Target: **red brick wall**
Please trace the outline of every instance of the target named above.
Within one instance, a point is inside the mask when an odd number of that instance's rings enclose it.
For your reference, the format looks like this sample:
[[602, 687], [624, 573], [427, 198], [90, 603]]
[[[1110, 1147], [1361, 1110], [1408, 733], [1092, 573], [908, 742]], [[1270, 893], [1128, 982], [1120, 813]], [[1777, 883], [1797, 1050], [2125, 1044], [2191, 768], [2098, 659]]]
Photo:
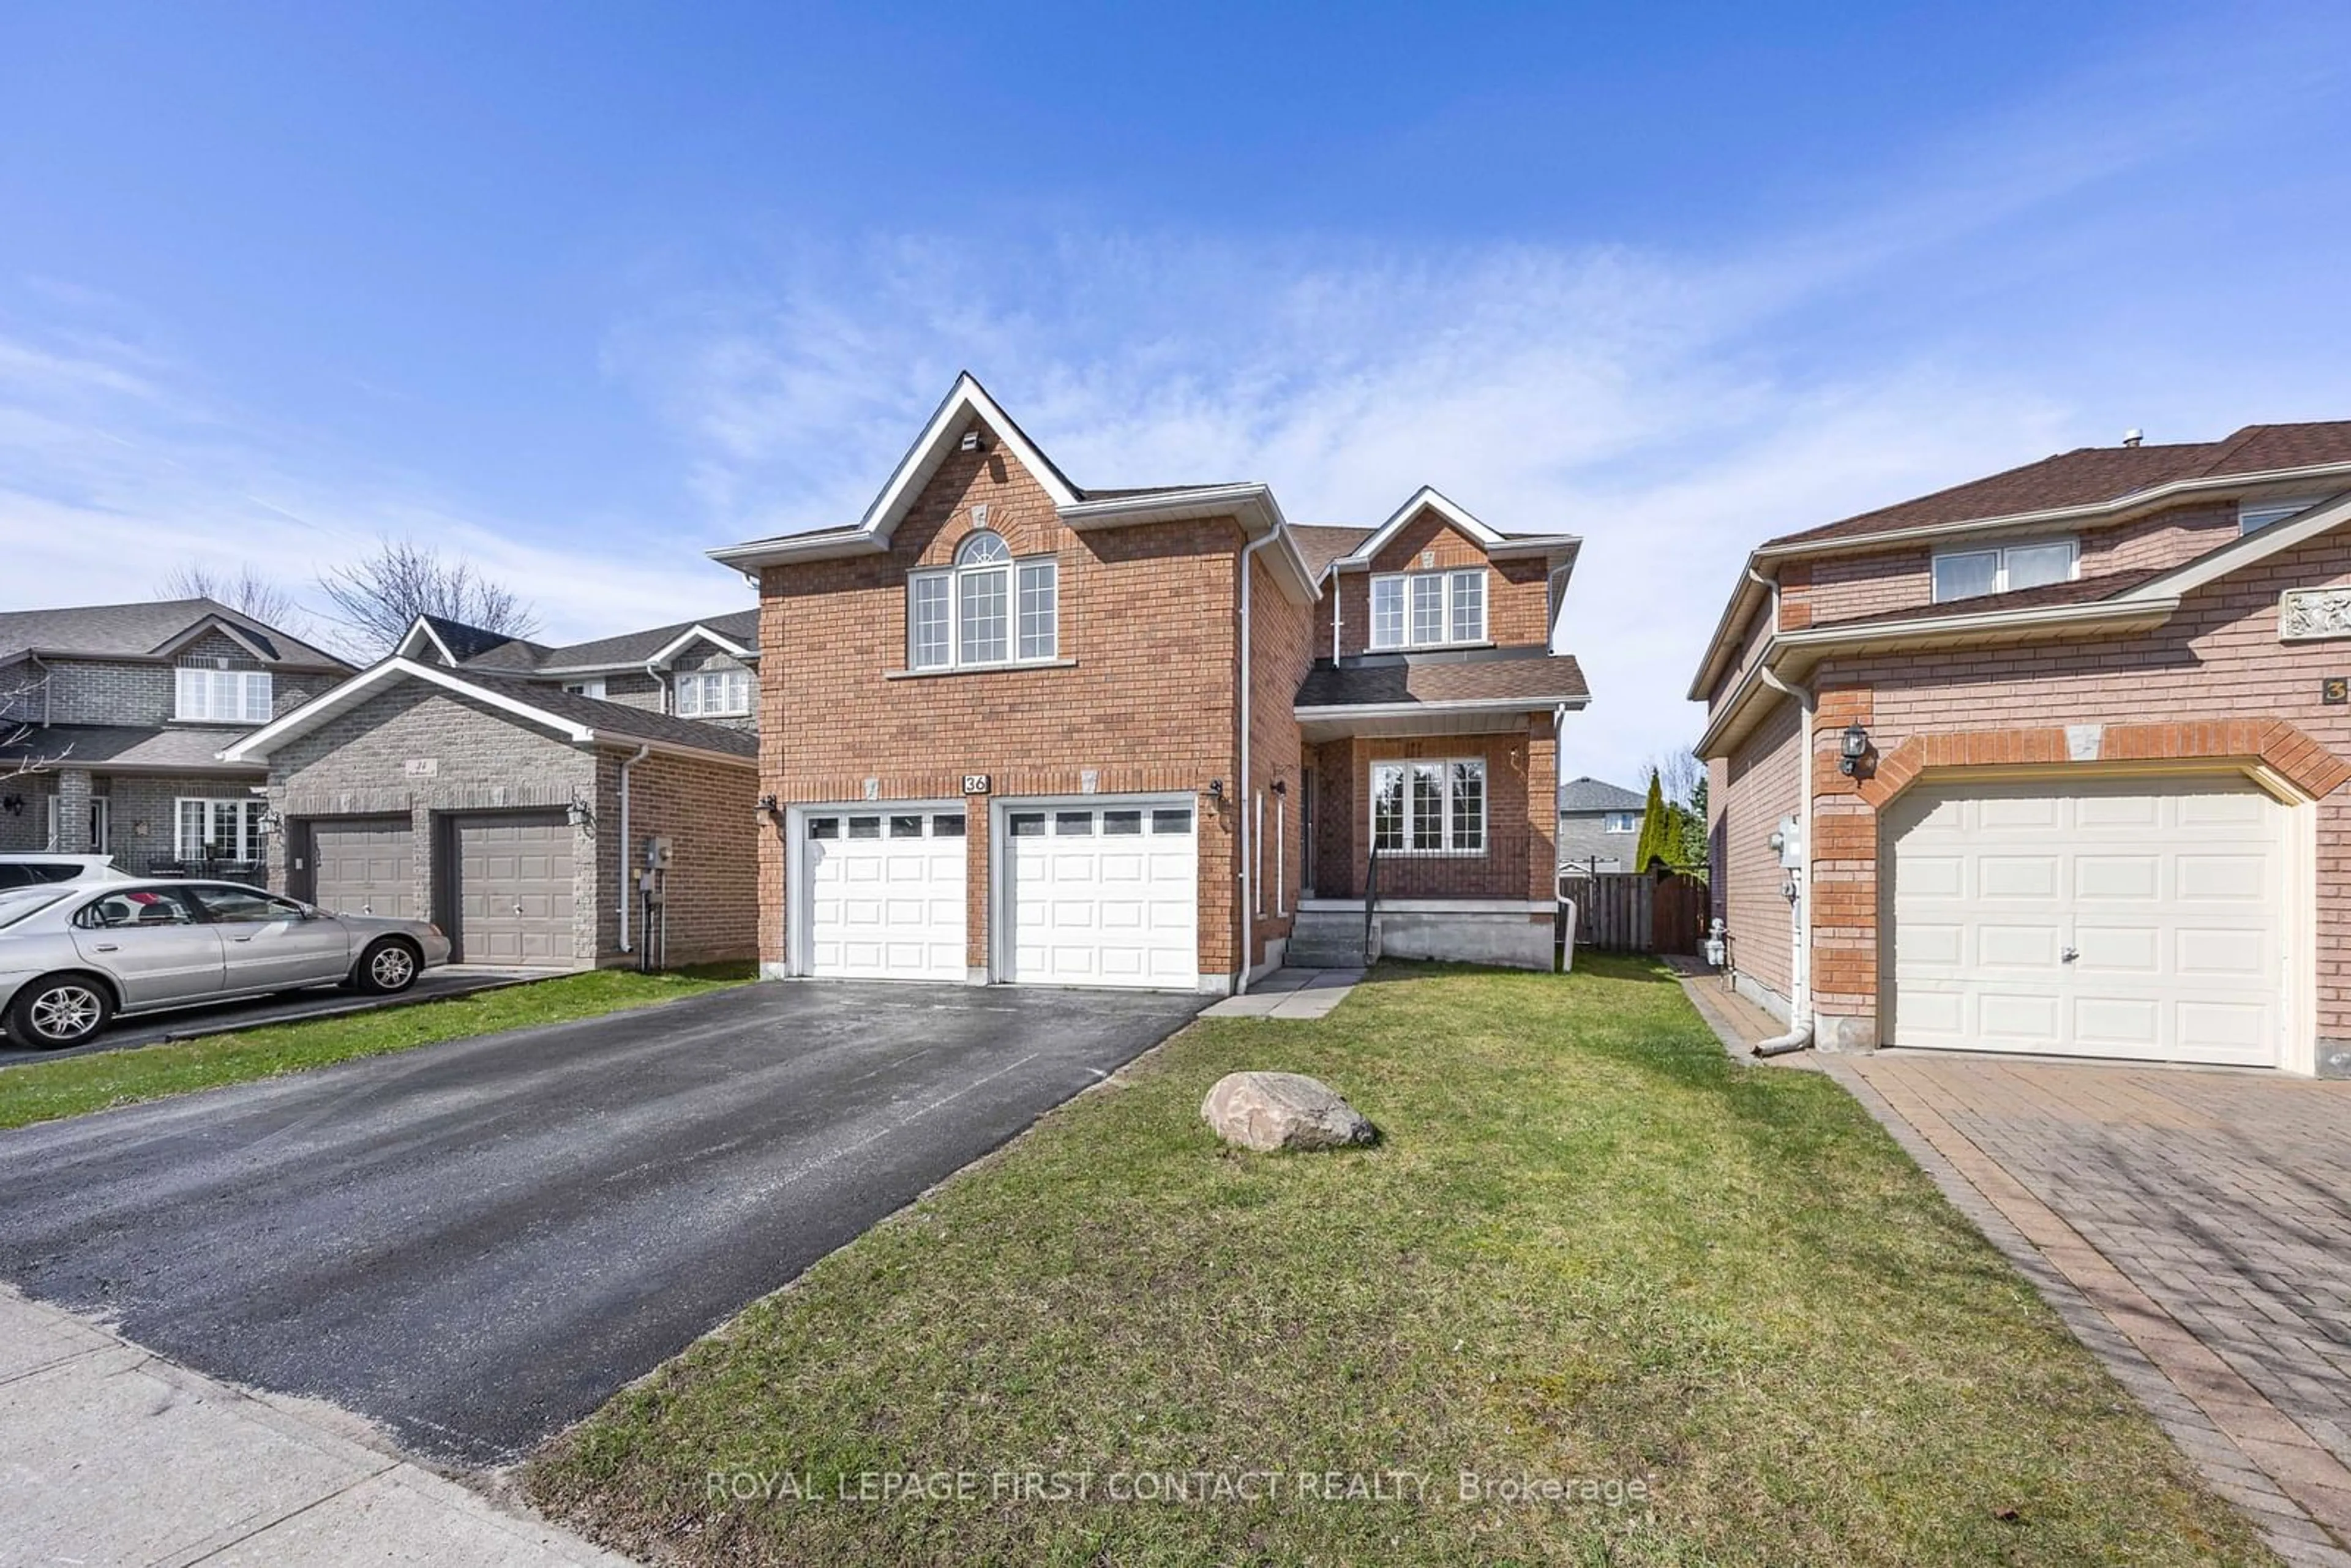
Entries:
[[[1543, 559], [1512, 559], [1489, 563], [1483, 548], [1432, 511], [1424, 510], [1401, 528], [1374, 558], [1370, 570], [1341, 573], [1325, 582], [1325, 600], [1316, 610], [1314, 646], [1319, 657], [1330, 657], [1332, 613], [1340, 615], [1340, 643], [1343, 657], [1366, 653], [1370, 645], [1369, 580], [1371, 574], [1488, 565], [1488, 640], [1503, 646], [1549, 645], [1549, 566]], [[1423, 552], [1433, 552], [1434, 563], [1425, 570], [1420, 561]]]
[[1482, 855], [1382, 856], [1380, 897], [1551, 898], [1555, 873], [1556, 747], [1548, 717], [1533, 719], [1524, 730], [1480, 735], [1341, 740], [1317, 747], [1318, 891], [1324, 897], [1362, 898], [1370, 830], [1370, 768], [1374, 762], [1403, 758], [1485, 758], [1488, 791], [1488, 848]]
[[[1084, 769], [1097, 770], [1100, 793], [1176, 792], [1199, 796], [1202, 973], [1230, 973], [1237, 966], [1237, 815], [1248, 792], [1237, 777], [1238, 556], [1243, 530], [1229, 518], [1144, 525], [1080, 534], [1061, 525], [1039, 484], [1002, 449], [951, 453], [899, 526], [887, 555], [769, 568], [762, 573], [761, 788], [784, 802], [858, 800], [871, 777], [882, 800], [956, 798], [964, 774], [989, 773], [997, 797], [1078, 793]], [[1071, 666], [886, 679], [906, 666], [906, 570], [949, 560], [979, 503], [1017, 557], [1052, 551], [1059, 559], [1060, 653]], [[786, 957], [784, 835], [778, 828], [761, 836], [761, 957], [778, 963]], [[984, 803], [974, 800], [969, 818], [971, 966], [987, 961], [987, 834]], [[1297, 656], [1274, 593], [1259, 581], [1259, 610], [1287, 658]], [[1222, 808], [1204, 794], [1211, 779], [1227, 781]], [[1266, 749], [1296, 765], [1276, 739]], [[1269, 664], [1265, 690], [1280, 685]]]
[[1262, 800], [1263, 843], [1252, 854], [1262, 886], [1257, 907], [1262, 912], [1253, 922], [1252, 966], [1264, 962], [1268, 941], [1288, 936], [1302, 883], [1299, 816], [1303, 755], [1292, 702], [1311, 662], [1312, 610], [1286, 597], [1265, 560], [1270, 548], [1250, 558], [1251, 587], [1250, 782], [1245, 797], [1253, 814]]
[[1784, 699], [1722, 763], [1718, 781], [1709, 787], [1710, 831], [1717, 834], [1722, 849], [1721, 895], [1727, 929], [1732, 939], [1731, 964], [1785, 998], [1792, 984], [1790, 905], [1781, 893], [1786, 876], [1767, 840], [1780, 820], [1796, 813], [1800, 794], [1796, 775], [1800, 712], [1793, 699]]

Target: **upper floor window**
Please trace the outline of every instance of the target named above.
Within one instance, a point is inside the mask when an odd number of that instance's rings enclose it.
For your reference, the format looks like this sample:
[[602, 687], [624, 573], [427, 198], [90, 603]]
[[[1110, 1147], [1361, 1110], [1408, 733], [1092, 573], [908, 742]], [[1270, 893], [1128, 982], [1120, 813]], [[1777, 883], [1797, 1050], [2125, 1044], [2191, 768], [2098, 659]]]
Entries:
[[2069, 538], [2016, 543], [1974, 550], [1956, 550], [1935, 555], [1932, 561], [1933, 600], [1938, 603], [2072, 580], [2077, 574], [2078, 541]]
[[266, 723], [271, 716], [273, 699], [272, 674], [265, 670], [220, 668], [209, 664], [180, 665], [176, 670], [175, 718], [218, 723]]
[[910, 573], [908, 593], [908, 661], [917, 670], [962, 668], [1050, 660], [1058, 656], [1058, 575], [1055, 557], [1015, 559], [1000, 535], [982, 529], [968, 536], [957, 549], [953, 566]]
[[565, 683], [562, 688], [565, 692], [601, 700], [607, 696], [606, 678], [601, 675]]
[[1603, 831], [1613, 834], [1630, 834], [1639, 831], [1641, 813], [1625, 811], [1605, 813]]
[[1379, 650], [1483, 642], [1486, 638], [1486, 573], [1482, 567], [1449, 570], [1375, 576], [1371, 581], [1372, 648]]
[[2239, 517], [2241, 534], [2250, 534], [2296, 516], [2318, 504], [2317, 498], [2304, 497], [2286, 500], [2247, 500], [2240, 503]]
[[680, 673], [674, 677], [674, 713], [682, 716], [706, 717], [747, 716], [751, 709], [750, 673], [741, 667]]

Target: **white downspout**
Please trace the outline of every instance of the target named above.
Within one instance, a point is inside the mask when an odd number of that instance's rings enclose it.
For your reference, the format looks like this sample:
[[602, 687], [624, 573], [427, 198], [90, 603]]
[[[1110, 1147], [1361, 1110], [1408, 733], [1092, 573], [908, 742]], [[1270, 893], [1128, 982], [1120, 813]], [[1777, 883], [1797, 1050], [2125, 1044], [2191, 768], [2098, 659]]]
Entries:
[[1758, 1043], [1754, 1051], [1759, 1057], [1778, 1055], [1813, 1045], [1816, 1026], [1813, 1009], [1811, 889], [1812, 883], [1813, 790], [1811, 774], [1813, 764], [1813, 726], [1818, 695], [1811, 687], [1781, 679], [1766, 666], [1760, 673], [1764, 684], [1797, 700], [1800, 713], [1798, 829], [1802, 863], [1791, 870], [1797, 894], [1792, 905], [1792, 990], [1789, 1031]]
[[633, 951], [631, 939], [631, 911], [633, 901], [632, 884], [631, 787], [631, 769], [651, 754], [648, 743], [641, 745], [635, 754], [621, 762], [619, 778], [619, 946], [623, 955]]
[[1249, 831], [1253, 797], [1250, 767], [1253, 557], [1280, 536], [1276, 529], [1245, 547], [1238, 558], [1240, 579], [1239, 609], [1238, 715], [1239, 718], [1238, 810], [1240, 831], [1242, 937], [1235, 994], [1245, 994], [1249, 987], [1255, 946], [1255, 881], [1251, 861], [1254, 846]]

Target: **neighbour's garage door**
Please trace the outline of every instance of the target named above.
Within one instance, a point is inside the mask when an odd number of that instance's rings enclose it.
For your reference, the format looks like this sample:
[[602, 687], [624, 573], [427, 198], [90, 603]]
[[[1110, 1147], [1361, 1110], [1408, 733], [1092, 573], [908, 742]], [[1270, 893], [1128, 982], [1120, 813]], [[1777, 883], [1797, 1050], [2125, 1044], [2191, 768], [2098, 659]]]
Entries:
[[578, 833], [560, 810], [486, 814], [457, 819], [453, 827], [458, 961], [473, 963], [563, 967], [575, 965], [573, 848]]
[[1008, 839], [1003, 863], [1009, 883], [1000, 906], [1010, 913], [1004, 950], [1014, 981], [1061, 985], [1192, 989], [1198, 981], [1198, 883], [1195, 812], [1189, 805], [1108, 805], [1008, 810], [1004, 818]]
[[967, 820], [963, 811], [882, 805], [865, 810], [818, 813], [806, 818], [804, 841], [810, 913], [809, 925], [810, 973], [825, 977], [964, 981], [967, 974], [966, 946]]
[[321, 820], [310, 824], [311, 901], [333, 912], [393, 917], [414, 917], [417, 913], [413, 891], [413, 828], [408, 817]]
[[2140, 779], [2095, 783], [1983, 786], [1907, 796], [1888, 810], [1893, 879], [1892, 1040], [1896, 1045], [2264, 1066], [2278, 1062], [2283, 1019], [2284, 811], [2241, 779]]

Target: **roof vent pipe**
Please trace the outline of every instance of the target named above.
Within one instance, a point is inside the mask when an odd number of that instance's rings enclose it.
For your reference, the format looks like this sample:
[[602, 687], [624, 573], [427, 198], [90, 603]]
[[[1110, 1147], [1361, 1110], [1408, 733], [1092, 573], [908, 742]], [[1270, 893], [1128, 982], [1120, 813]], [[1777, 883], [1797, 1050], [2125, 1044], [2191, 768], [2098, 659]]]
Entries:
[[2122, 441], [2123, 446], [2134, 448], [2140, 446], [2143, 441], [2143, 430], [2137, 428], [2132, 428], [2125, 433]]

